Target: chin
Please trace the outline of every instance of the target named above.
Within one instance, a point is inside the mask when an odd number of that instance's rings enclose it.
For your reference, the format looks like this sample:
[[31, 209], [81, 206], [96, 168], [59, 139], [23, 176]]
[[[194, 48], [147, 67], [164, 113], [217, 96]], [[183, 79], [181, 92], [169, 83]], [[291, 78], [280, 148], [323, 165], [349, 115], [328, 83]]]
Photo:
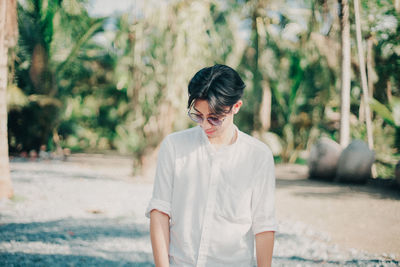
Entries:
[[214, 131], [210, 133], [205, 132], [208, 137], [210, 138], [214, 138], [218, 136], [218, 131]]

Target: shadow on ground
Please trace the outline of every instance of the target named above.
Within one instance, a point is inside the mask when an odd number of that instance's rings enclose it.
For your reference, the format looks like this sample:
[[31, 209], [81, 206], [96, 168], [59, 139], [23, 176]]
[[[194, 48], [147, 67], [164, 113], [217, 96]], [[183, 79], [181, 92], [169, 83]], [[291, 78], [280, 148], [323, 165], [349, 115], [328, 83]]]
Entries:
[[300, 165], [278, 165], [276, 173], [277, 176], [276, 183], [277, 188], [288, 188], [292, 187], [303, 188], [295, 193], [297, 195], [309, 198], [312, 197], [321, 198], [334, 198], [352, 196], [356, 194], [365, 194], [376, 199], [385, 199], [400, 200], [400, 189], [393, 180], [377, 179], [369, 179], [366, 184], [352, 184], [340, 183], [310, 179], [308, 177], [308, 170], [306, 166]]
[[[22, 253], [8, 253], [0, 252], [0, 262], [6, 266], [112, 266], [124, 266], [143, 267], [154, 266], [153, 262], [122, 262], [119, 260], [109, 260], [99, 257], [88, 256], [74, 255], [40, 254]], [[16, 263], [15, 259], [19, 259]]]
[[64, 241], [81, 240], [92, 241], [104, 238], [123, 238], [136, 239], [149, 236], [149, 230], [137, 225], [131, 225], [122, 222], [118, 222], [118, 219], [64, 219], [55, 221], [43, 222], [19, 223], [12, 223], [0, 226], [0, 236], [2, 242], [9, 241], [15, 241], [32, 242], [45, 240], [51, 243], [59, 243]]
[[68, 218], [60, 220], [44, 222], [20, 223], [11, 223], [0, 226], [0, 262], [8, 266], [86, 266], [153, 266], [148, 240], [149, 236], [148, 226], [138, 224], [131, 220], [125, 218], [115, 219], [104, 218], [92, 219], [82, 219]]

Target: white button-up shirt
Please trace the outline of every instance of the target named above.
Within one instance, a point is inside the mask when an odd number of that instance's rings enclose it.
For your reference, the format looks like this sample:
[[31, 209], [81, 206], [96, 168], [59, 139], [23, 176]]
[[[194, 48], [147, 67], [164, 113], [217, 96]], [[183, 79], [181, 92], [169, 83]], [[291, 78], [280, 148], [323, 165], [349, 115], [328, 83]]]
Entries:
[[235, 143], [215, 149], [199, 126], [168, 135], [162, 142], [158, 158], [153, 194], [145, 214], [149, 218], [150, 211], [156, 209], [170, 216], [170, 243], [169, 260], [171, 266], [201, 266], [217, 267], [222, 266], [249, 267], [255, 265], [254, 252], [254, 242], [256, 234], [266, 231], [276, 231], [276, 225], [274, 205], [275, 180], [273, 159], [271, 151], [265, 144], [250, 136], [238, 130], [238, 136]]

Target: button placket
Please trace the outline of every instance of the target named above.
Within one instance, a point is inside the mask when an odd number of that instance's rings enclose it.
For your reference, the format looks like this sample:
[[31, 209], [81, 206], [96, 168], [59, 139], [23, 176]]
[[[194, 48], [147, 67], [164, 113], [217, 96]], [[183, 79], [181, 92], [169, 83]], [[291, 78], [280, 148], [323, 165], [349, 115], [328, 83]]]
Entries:
[[215, 157], [215, 153], [211, 158], [211, 163], [210, 178], [209, 182], [206, 208], [203, 221], [203, 227], [201, 235], [198, 257], [196, 266], [198, 267], [205, 266], [206, 255], [208, 247], [210, 232], [209, 226], [211, 225], [212, 219], [212, 215], [214, 211], [215, 206], [217, 186], [218, 182], [219, 174], [219, 159]]

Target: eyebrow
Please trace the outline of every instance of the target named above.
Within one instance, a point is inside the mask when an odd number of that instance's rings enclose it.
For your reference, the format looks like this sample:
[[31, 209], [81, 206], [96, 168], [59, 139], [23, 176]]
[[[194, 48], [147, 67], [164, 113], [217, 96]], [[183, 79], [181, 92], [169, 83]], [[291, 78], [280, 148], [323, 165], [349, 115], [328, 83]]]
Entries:
[[[193, 106], [194, 110], [203, 115], [202, 113]], [[218, 115], [214, 113], [210, 113], [207, 115], [211, 115], [216, 116]]]

